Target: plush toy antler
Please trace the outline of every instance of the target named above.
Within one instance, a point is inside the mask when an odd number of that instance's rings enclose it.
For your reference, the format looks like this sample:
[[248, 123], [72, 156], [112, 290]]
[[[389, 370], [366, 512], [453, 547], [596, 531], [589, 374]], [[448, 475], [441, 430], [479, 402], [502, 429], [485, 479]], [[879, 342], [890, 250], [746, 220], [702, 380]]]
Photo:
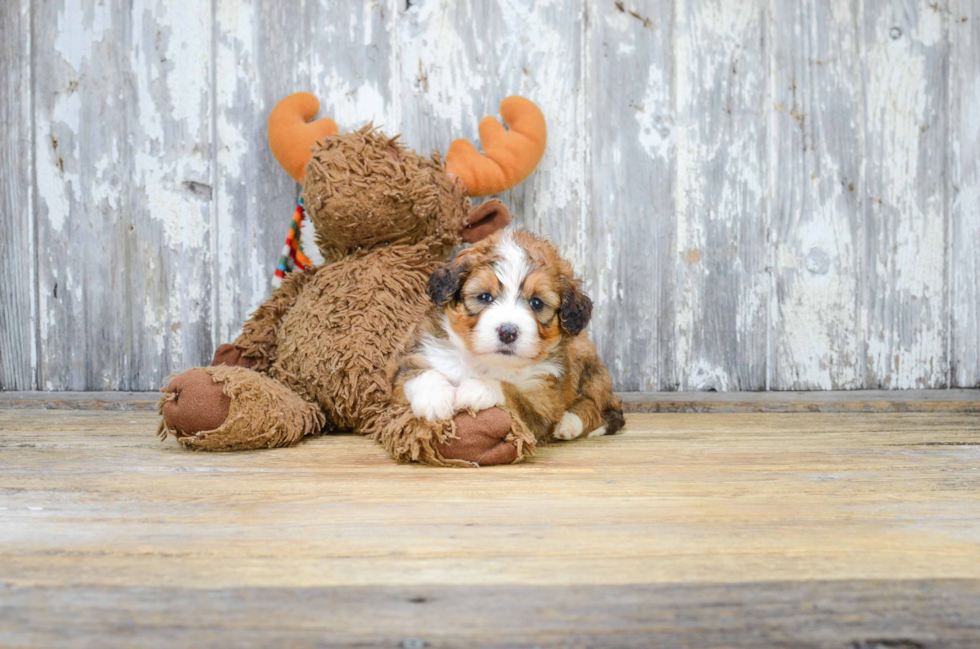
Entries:
[[281, 165], [297, 182], [301, 182], [305, 174], [305, 168], [311, 157], [311, 150], [317, 141], [337, 133], [339, 129], [333, 119], [325, 118], [311, 122], [319, 110], [319, 102], [312, 93], [300, 92], [291, 95], [280, 101], [271, 112], [268, 121], [268, 136], [271, 150]]
[[[498, 193], [516, 186], [531, 174], [543, 156], [547, 136], [544, 116], [534, 103], [522, 97], [512, 95], [501, 102], [499, 110], [510, 130], [492, 117], [485, 117], [479, 124], [481, 143], [485, 153], [481, 154], [468, 140], [458, 139], [452, 142], [446, 156], [444, 169], [449, 178], [458, 180], [464, 195], [460, 197], [458, 187], [450, 185], [458, 198], [466, 202], [466, 196], [477, 197]], [[338, 133], [338, 126], [329, 118], [311, 121], [317, 114], [320, 105], [314, 94], [299, 92], [286, 97], [272, 109], [268, 122], [268, 136], [271, 150], [285, 171], [300, 184], [304, 183], [306, 168], [318, 144]], [[304, 245], [316, 239], [313, 225], [300, 199], [272, 281], [274, 287], [278, 287], [287, 273], [292, 270], [322, 263], [323, 259], [315, 245]], [[510, 214], [500, 201], [486, 201], [470, 210], [459, 235], [466, 243], [473, 243], [506, 226], [510, 219]]]
[[511, 129], [507, 130], [493, 117], [485, 117], [479, 124], [480, 139], [485, 155], [481, 155], [468, 140], [458, 139], [452, 142], [446, 156], [446, 167], [451, 176], [461, 179], [468, 196], [484, 196], [501, 192], [516, 186], [531, 174], [542, 158], [546, 143], [547, 131], [544, 117], [539, 108], [530, 100], [517, 96], [510, 96], [500, 103], [500, 114]]

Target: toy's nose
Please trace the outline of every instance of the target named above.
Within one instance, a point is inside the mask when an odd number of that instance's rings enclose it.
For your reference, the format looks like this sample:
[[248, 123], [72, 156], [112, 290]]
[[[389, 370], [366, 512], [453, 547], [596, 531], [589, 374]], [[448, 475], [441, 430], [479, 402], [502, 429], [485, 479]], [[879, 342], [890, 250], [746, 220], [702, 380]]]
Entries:
[[507, 323], [499, 326], [497, 330], [499, 340], [506, 344], [512, 344], [518, 337], [518, 329], [515, 325]]

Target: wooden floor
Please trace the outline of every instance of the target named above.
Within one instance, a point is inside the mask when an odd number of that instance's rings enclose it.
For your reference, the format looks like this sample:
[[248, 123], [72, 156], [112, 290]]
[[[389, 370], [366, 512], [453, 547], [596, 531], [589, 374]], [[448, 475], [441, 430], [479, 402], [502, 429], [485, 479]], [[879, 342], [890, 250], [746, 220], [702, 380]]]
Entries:
[[463, 471], [394, 464], [379, 446], [357, 436], [320, 437], [290, 449], [236, 454], [195, 454], [154, 438], [156, 416], [144, 411], [0, 409], [0, 646], [337, 646], [740, 646], [915, 647], [980, 645], [980, 416], [972, 412], [630, 414], [623, 435], [548, 446], [526, 465]]

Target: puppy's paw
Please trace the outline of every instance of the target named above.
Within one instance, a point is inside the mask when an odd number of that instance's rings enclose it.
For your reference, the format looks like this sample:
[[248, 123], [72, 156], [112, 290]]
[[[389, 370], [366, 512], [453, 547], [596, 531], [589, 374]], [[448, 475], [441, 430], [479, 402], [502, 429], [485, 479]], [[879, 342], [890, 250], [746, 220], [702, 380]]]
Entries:
[[553, 438], [561, 440], [572, 440], [582, 435], [584, 426], [583, 422], [580, 417], [571, 412], [566, 411], [553, 433]]
[[468, 379], [461, 382], [456, 390], [454, 407], [454, 411], [469, 411], [478, 412], [498, 405], [502, 405], [505, 401], [502, 388], [499, 381], [493, 380]]
[[404, 391], [416, 417], [434, 421], [450, 419], [454, 413], [454, 402], [456, 394], [456, 388], [441, 374], [433, 370], [429, 370], [410, 380], [404, 386]]
[[603, 425], [587, 434], [586, 437], [590, 438], [595, 437], [607, 435], [608, 431], [607, 426]]

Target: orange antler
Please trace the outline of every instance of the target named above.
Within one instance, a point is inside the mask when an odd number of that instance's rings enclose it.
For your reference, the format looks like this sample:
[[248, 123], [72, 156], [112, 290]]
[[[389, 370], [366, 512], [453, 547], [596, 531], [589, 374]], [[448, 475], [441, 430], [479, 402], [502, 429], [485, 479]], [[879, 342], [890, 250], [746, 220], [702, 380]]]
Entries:
[[305, 172], [305, 168], [311, 157], [311, 150], [317, 141], [337, 133], [339, 129], [333, 119], [325, 118], [311, 122], [319, 110], [319, 102], [313, 94], [301, 92], [290, 95], [279, 102], [271, 111], [268, 122], [268, 138], [272, 152], [286, 172], [298, 182], [302, 182]]
[[530, 100], [517, 96], [510, 96], [500, 103], [500, 113], [509, 127], [509, 132], [493, 117], [485, 117], [479, 124], [480, 139], [485, 155], [481, 155], [470, 142], [464, 139], [458, 139], [452, 142], [446, 156], [446, 169], [451, 176], [461, 178], [468, 196], [484, 196], [501, 192], [517, 185], [531, 174], [542, 158], [546, 143], [547, 131], [544, 117], [539, 108]]

